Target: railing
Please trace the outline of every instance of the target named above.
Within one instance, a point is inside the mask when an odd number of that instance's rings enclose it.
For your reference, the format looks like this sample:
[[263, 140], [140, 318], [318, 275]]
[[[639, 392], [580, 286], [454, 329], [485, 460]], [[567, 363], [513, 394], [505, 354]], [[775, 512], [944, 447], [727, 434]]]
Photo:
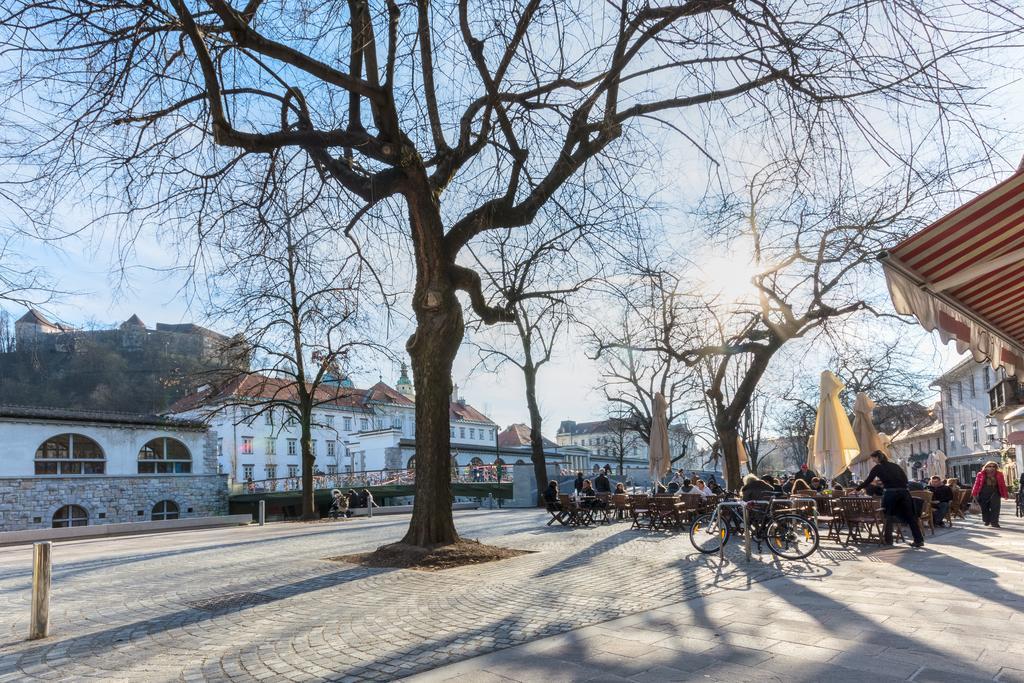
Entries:
[[[330, 489], [337, 488], [342, 490], [394, 485], [414, 485], [416, 469], [393, 470], [389, 469], [329, 474], [317, 474], [313, 477], [315, 489]], [[451, 482], [456, 483], [499, 483], [512, 481], [509, 466], [493, 465], [478, 465], [476, 466], [461, 466], [452, 469]], [[302, 480], [299, 476], [237, 482], [233, 485], [232, 493], [254, 493], [299, 491], [302, 487]]]

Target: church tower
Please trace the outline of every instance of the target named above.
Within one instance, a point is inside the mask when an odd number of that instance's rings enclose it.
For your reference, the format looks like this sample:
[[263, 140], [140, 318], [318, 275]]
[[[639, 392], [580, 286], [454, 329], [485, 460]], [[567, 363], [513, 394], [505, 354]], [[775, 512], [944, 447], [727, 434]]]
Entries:
[[409, 378], [407, 364], [403, 362], [401, 365], [401, 373], [396, 385], [396, 389], [403, 395], [412, 400], [415, 398], [415, 392], [413, 384]]

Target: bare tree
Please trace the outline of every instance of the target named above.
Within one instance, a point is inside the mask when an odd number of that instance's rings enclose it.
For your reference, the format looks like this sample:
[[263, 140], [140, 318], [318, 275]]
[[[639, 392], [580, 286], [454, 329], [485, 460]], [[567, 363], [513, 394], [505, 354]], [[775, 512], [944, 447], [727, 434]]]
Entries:
[[[361, 298], [368, 298], [357, 254], [341, 250], [333, 238], [333, 225], [321, 213], [322, 203], [307, 204], [302, 184], [310, 181], [309, 177], [287, 177], [281, 168], [269, 176], [266, 191], [270, 199], [254, 207], [250, 222], [219, 239], [214, 270], [208, 276], [212, 288], [209, 317], [234, 321], [243, 332], [232, 340], [237, 354], [252, 355], [252, 368], [221, 376], [219, 384], [247, 381], [249, 391], [233, 400], [218, 402], [218, 410], [237, 404], [250, 408], [249, 420], [268, 412], [279, 419], [275, 426], [284, 430], [297, 425], [300, 435], [303, 519], [317, 519], [313, 476], [316, 458], [312, 436], [313, 426], [328, 427], [316, 422], [315, 407], [350, 402], [352, 397], [337, 385], [324, 384], [328, 373], [352, 372], [358, 362], [357, 353], [381, 349], [366, 339], [367, 319], [360, 309]], [[219, 392], [214, 388], [207, 395], [216, 398]]]
[[857, 135], [891, 157], [888, 129], [861, 112], [894, 111], [896, 119], [931, 106], [943, 122], [970, 114], [975, 53], [1015, 40], [1019, 17], [1001, 6], [951, 0], [930, 5], [873, 0], [836, 6], [813, 3], [776, 8], [760, 3], [689, 0], [661, 5], [623, 2], [580, 7], [553, 0], [489, 3], [370, 3], [366, 0], [231, 4], [226, 0], [12, 0], [0, 16], [4, 104], [18, 115], [23, 143], [8, 150], [6, 160], [39, 169], [24, 194], [53, 202], [59, 188], [85, 185], [89, 203], [132, 235], [152, 226], [198, 226], [200, 238], [231, 226], [232, 208], [262, 201], [259, 192], [238, 192], [237, 179], [262, 175], [269, 159], [282, 150], [299, 150], [328, 188], [361, 204], [354, 212], [336, 216], [339, 234], [385, 251], [407, 239], [414, 257], [412, 305], [417, 329], [407, 343], [419, 392], [416, 406], [418, 455], [414, 511], [405, 542], [422, 546], [458, 540], [450, 508], [448, 405], [452, 364], [465, 332], [460, 291], [486, 324], [513, 321], [515, 301], [488, 306], [477, 271], [458, 261], [470, 243], [491, 230], [521, 229], [554, 201], [600, 203], [607, 195], [609, 175], [627, 176], [649, 159], [642, 148], [655, 124], [682, 132], [681, 121], [727, 121], [764, 139], [800, 141]]

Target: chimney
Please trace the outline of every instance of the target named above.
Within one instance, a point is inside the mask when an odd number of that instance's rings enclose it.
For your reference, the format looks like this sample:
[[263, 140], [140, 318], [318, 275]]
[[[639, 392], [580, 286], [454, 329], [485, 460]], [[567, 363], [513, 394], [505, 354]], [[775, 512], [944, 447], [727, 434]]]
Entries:
[[453, 388], [451, 396], [451, 402], [455, 403], [459, 401], [458, 394], [458, 385], [455, 383], [453, 383]]

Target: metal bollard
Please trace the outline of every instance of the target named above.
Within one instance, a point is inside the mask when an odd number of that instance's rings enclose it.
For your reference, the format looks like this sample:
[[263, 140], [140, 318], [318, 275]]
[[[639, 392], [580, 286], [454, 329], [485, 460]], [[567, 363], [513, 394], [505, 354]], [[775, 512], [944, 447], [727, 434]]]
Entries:
[[33, 543], [32, 597], [31, 602], [31, 619], [29, 636], [30, 640], [45, 638], [48, 634], [49, 596], [51, 581], [51, 541]]
[[373, 517], [373, 508], [374, 506], [372, 501], [369, 501], [367, 506], [368, 512], [368, 517], [371, 518]]
[[487, 506], [489, 510], [493, 510], [494, 508], [494, 498], [493, 493], [489, 493], [488, 497]]
[[748, 507], [744, 504], [743, 509], [744, 537], [746, 562], [747, 560], [748, 564], [751, 560], [751, 534], [750, 529]]
[[263, 526], [265, 524], [266, 512], [266, 504], [265, 500], [260, 500], [258, 504], [258, 522], [259, 526]]

